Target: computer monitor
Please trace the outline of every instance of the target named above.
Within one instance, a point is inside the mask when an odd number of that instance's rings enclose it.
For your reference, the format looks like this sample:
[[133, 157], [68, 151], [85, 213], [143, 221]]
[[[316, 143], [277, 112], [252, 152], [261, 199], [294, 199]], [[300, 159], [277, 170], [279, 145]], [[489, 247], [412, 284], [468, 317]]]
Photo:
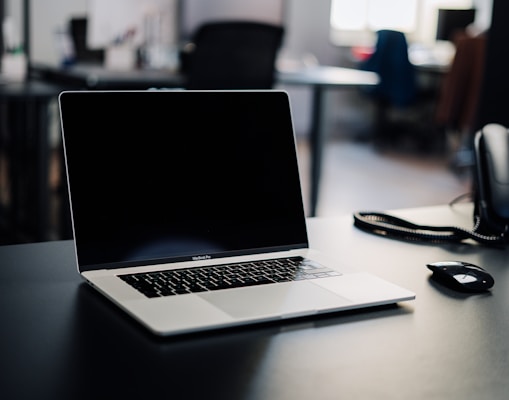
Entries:
[[438, 9], [438, 17], [436, 35], [436, 40], [450, 41], [454, 32], [465, 29], [469, 25], [474, 22], [475, 18], [476, 10], [472, 8], [473, 9]]

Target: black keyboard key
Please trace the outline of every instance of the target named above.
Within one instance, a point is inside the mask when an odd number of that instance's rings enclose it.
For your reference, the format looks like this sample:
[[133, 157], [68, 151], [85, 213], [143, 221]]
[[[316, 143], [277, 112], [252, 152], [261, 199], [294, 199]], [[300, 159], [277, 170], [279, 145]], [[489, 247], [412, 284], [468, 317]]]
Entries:
[[148, 297], [155, 297], [194, 293], [231, 288], [278, 283], [296, 280], [309, 279], [326, 276], [336, 276], [341, 274], [301, 257], [287, 258], [245, 263], [220, 265], [216, 266], [145, 273], [118, 275], [122, 280]]

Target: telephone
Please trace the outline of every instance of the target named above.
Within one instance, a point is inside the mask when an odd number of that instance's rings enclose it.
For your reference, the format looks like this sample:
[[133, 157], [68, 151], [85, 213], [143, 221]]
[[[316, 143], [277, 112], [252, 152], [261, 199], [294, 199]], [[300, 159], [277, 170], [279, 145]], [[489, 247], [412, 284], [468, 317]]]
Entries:
[[474, 143], [475, 162], [474, 179], [474, 210], [473, 221], [474, 225], [471, 230], [448, 226], [431, 226], [419, 225], [387, 214], [375, 212], [354, 212], [354, 225], [363, 230], [382, 236], [414, 241], [418, 240], [441, 243], [446, 242], [460, 242], [466, 239], [472, 239], [482, 244], [495, 245], [509, 245], [509, 129], [499, 124], [488, 124], [476, 133]]
[[480, 221], [479, 232], [502, 233], [508, 232], [509, 220], [509, 130], [504, 126], [497, 124], [488, 124], [476, 133], [474, 146], [476, 161], [476, 197], [475, 202], [476, 208], [475, 212], [479, 215]]

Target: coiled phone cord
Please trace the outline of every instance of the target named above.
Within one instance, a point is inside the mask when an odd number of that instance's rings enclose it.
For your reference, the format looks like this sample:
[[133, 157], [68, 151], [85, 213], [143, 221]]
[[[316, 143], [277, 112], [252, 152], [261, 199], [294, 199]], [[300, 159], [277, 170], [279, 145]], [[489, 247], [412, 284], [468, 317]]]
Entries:
[[360, 229], [381, 236], [397, 238], [402, 240], [415, 241], [424, 241], [436, 243], [459, 242], [468, 239], [474, 240], [482, 244], [495, 245], [505, 245], [508, 241], [504, 234], [496, 235], [486, 235], [476, 232], [480, 224], [480, 218], [476, 216], [473, 230], [468, 230], [463, 228], [452, 226], [437, 226], [419, 225], [388, 214], [375, 212], [356, 212], [353, 214], [354, 220], [354, 225]]

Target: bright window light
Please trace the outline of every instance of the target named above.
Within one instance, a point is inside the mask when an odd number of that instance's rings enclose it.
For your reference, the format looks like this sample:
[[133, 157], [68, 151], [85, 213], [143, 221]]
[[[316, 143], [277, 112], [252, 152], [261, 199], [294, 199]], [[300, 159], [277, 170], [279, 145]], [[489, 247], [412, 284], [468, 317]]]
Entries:
[[331, 25], [334, 29], [345, 30], [364, 30], [393, 29], [407, 32], [415, 29], [418, 1], [419, 0], [333, 0], [331, 8]]
[[371, 0], [369, 3], [368, 14], [367, 12], [368, 27], [373, 30], [386, 29], [391, 29], [406, 32], [412, 32], [416, 27], [417, 4], [418, 0]]
[[368, 0], [358, 0], [354, 1], [348, 0], [333, 0], [331, 6], [331, 25], [334, 29], [345, 30], [363, 30], [367, 28], [367, 22]]
[[473, 8], [476, 1], [470, 0], [331, 0], [330, 28], [331, 40], [336, 45], [371, 45], [375, 39], [375, 32], [381, 29], [390, 29], [404, 32], [410, 41], [431, 42], [435, 40], [436, 23], [439, 8]]

